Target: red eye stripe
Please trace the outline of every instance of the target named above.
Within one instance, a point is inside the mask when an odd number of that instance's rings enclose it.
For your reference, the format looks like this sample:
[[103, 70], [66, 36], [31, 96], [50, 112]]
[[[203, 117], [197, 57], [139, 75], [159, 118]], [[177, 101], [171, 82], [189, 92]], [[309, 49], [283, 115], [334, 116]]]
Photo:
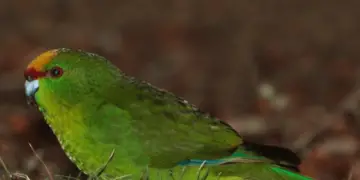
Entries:
[[25, 80], [26, 78], [27, 80], [34, 79], [38, 79], [42, 77], [46, 77], [47, 75], [47, 73], [45, 72], [37, 71], [33, 68], [29, 68], [31, 69], [27, 69], [24, 73]]

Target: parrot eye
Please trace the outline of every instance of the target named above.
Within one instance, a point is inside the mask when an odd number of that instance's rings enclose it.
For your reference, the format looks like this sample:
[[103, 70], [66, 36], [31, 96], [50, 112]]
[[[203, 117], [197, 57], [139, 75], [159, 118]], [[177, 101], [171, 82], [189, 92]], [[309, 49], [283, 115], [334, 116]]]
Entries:
[[56, 67], [52, 68], [49, 72], [51, 77], [60, 77], [63, 73], [63, 72], [62, 68], [58, 67]]

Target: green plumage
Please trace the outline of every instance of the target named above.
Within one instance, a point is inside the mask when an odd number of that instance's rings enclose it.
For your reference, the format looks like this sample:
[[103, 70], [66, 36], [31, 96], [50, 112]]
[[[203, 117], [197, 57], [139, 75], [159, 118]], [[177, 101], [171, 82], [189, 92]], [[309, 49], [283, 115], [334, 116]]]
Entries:
[[[161, 90], [145, 82], [139, 81], [126, 75], [104, 58], [94, 54], [67, 49], [59, 49], [56, 56], [44, 67], [45, 71], [57, 66], [63, 69], [63, 75], [57, 78], [45, 77], [39, 79], [39, 88], [34, 96], [40, 110], [59, 140], [64, 150], [72, 161], [83, 171], [90, 175], [95, 175], [107, 164], [105, 170], [100, 177], [106, 179], [130, 175], [132, 179], [140, 179], [146, 177], [150, 179], [167, 179], [171, 178], [188, 180], [197, 179], [199, 168], [203, 164], [202, 174], [209, 172], [207, 179], [235, 180], [256, 179], [302, 180], [311, 179], [300, 175], [285, 167], [295, 167], [299, 164], [297, 157], [287, 150], [281, 148], [258, 145], [244, 141], [230, 126], [215, 118], [201, 112], [196, 108], [185, 101], [166, 91]], [[115, 152], [113, 158], [109, 161], [111, 153]]]

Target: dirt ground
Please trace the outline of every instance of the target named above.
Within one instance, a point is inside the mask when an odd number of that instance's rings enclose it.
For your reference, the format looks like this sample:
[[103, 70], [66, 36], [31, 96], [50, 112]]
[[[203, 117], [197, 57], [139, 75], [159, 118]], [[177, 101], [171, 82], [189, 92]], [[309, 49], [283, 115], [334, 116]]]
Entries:
[[[314, 0], [310, 1], [298, 0], [287, 1], [275, 0], [268, 1], [200, 0], [155, 0], [151, 1], [135, 0], [130, 1], [60, 0], [35, 0], [31, 1], [9, 0], [0, 0], [0, 155], [9, 171], [25, 173], [33, 179], [44, 179], [47, 175], [46, 166], [53, 175], [77, 175], [78, 171], [64, 154], [51, 131], [36, 110], [27, 106], [24, 98], [23, 71], [29, 61], [44, 50], [61, 47], [77, 48], [101, 54], [111, 60], [126, 73], [149, 82], [183, 97], [194, 104], [229, 123], [245, 137], [253, 141], [287, 147], [298, 153], [303, 160], [301, 167], [302, 173], [320, 180], [360, 180], [360, 158], [359, 154], [360, 124], [360, 70], [359, 50], [360, 44], [359, 1]], [[40, 161], [29, 146], [29, 141], [42, 161]], [[5, 177], [6, 171], [3, 167], [0, 172]]]

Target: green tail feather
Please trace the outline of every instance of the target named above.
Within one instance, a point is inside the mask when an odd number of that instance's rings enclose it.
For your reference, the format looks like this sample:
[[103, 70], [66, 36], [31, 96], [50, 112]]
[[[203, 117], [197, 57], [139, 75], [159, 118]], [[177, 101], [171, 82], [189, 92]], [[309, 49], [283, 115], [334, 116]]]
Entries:
[[305, 176], [294, 172], [289, 171], [279, 167], [273, 167], [272, 169], [273, 171], [278, 173], [278, 174], [283, 176], [289, 179], [296, 180], [312, 180], [312, 178], [308, 177]]
[[229, 178], [232, 177], [240, 177], [244, 180], [312, 180], [312, 178], [302, 175], [298, 172], [291, 168], [289, 169], [281, 165], [275, 163], [270, 160], [260, 156], [252, 156], [248, 154], [244, 154], [242, 150], [236, 152], [230, 157], [223, 160], [222, 165], [217, 165], [210, 168], [216, 173], [221, 173], [224, 178], [220, 178], [226, 180]]
[[203, 166], [209, 169], [212, 174], [222, 174], [220, 180], [228, 180], [232, 179], [251, 180], [311, 180], [313, 179], [300, 174], [297, 167], [300, 163], [300, 159], [296, 155], [296, 154], [287, 149], [273, 146], [269, 146], [250, 143], [245, 143], [240, 147], [230, 156], [222, 159], [210, 160], [205, 161], [203, 160], [192, 160], [181, 162], [180, 166]]
[[270, 146], [251, 143], [246, 142], [240, 147], [228, 158], [224, 159], [224, 164], [228, 164], [233, 163], [234, 167], [230, 169], [226, 170], [226, 166], [221, 166], [224, 168], [221, 168], [225, 173], [231, 171], [235, 175], [240, 175], [243, 179], [266, 180], [312, 180], [312, 178], [304, 176], [299, 173], [298, 167], [301, 161], [296, 154], [291, 151], [287, 149], [274, 146]]

